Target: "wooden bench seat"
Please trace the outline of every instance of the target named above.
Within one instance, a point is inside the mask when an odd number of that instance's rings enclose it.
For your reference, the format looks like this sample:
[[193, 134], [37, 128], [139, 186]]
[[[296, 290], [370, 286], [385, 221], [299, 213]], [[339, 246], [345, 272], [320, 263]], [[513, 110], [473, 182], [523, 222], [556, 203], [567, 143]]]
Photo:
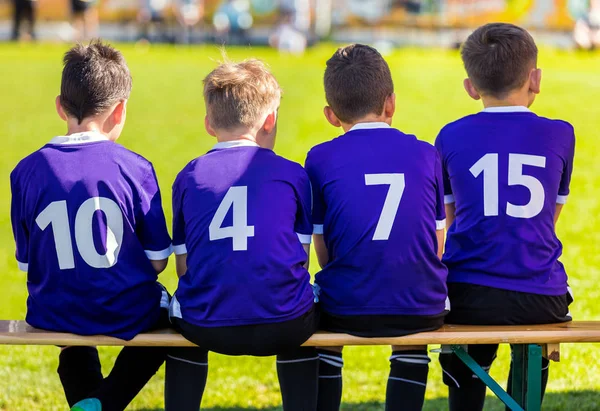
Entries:
[[[319, 332], [312, 336], [304, 345], [308, 346], [318, 346], [403, 345], [453, 345], [506, 343], [517, 344], [548, 344], [571, 343], [600, 342], [600, 322], [571, 322], [559, 324], [527, 326], [479, 326], [445, 325], [440, 330], [393, 338], [364, 338], [343, 334]], [[34, 328], [21, 321], [0, 321], [0, 345], [61, 345], [100, 346], [194, 346], [175, 331], [166, 329], [141, 334], [130, 341], [104, 336], [84, 336], [40, 330]]]

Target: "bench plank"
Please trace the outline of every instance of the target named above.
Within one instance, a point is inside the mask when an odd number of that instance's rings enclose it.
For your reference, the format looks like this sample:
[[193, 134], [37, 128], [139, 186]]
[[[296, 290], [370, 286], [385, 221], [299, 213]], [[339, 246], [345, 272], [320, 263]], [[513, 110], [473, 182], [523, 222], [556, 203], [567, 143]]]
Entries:
[[[446, 325], [439, 330], [401, 337], [385, 338], [365, 338], [342, 334], [319, 332], [312, 336], [304, 345], [309, 346], [323, 346], [398, 345], [402, 346], [436, 344], [445, 345], [484, 344], [510, 343], [515, 344], [545, 344], [595, 342], [600, 342], [600, 322], [583, 322], [525, 326], [480, 326]], [[90, 346], [157, 346], [186, 347], [194, 345], [174, 331], [167, 329], [140, 334], [130, 341], [125, 341], [117, 338], [105, 336], [84, 336], [40, 330], [27, 325], [24, 321], [0, 321], [0, 345], [67, 345]]]

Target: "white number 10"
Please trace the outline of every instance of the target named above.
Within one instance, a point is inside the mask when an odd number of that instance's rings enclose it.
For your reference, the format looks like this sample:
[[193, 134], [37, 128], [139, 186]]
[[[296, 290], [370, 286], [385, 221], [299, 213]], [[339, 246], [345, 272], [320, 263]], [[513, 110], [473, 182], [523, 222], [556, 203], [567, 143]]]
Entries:
[[[542, 211], [545, 199], [545, 192], [542, 183], [535, 177], [523, 174], [523, 165], [546, 168], [546, 158], [541, 156], [509, 153], [508, 180], [508, 185], [513, 186], [518, 185], [526, 187], [530, 193], [530, 200], [528, 204], [524, 205], [515, 205], [509, 202], [507, 203], [506, 214], [511, 217], [528, 219], [536, 216]], [[499, 155], [496, 153], [488, 153], [475, 163], [470, 169], [471, 174], [476, 178], [483, 172], [484, 216], [499, 216]]]
[[405, 189], [405, 178], [404, 174], [365, 174], [365, 183], [367, 186], [374, 185], [390, 185], [384, 204], [373, 238], [374, 241], [383, 240], [388, 240], [390, 236], [393, 224], [395, 220], [400, 203], [402, 197]]
[[[116, 264], [122, 241], [124, 228], [122, 212], [117, 203], [106, 197], [94, 197], [85, 201], [78, 209], [75, 220], [75, 242], [82, 259], [90, 266], [96, 268], [109, 268]], [[65, 200], [52, 202], [39, 214], [35, 221], [43, 232], [50, 225], [52, 225], [53, 234], [59, 266], [61, 270], [71, 269], [75, 268], [75, 264], [70, 226], [67, 205]], [[106, 218], [106, 254], [99, 254], [96, 250], [92, 228], [94, 213], [99, 210], [103, 212]]]

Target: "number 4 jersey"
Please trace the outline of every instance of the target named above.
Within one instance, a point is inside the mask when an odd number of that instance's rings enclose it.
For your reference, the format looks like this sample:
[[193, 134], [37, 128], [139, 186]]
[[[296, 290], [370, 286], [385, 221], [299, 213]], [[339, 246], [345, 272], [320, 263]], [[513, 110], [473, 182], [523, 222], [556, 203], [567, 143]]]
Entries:
[[567, 293], [567, 277], [564, 267], [558, 260], [562, 252], [562, 246], [555, 233], [554, 220], [557, 204], [564, 204], [568, 195], [574, 156], [575, 140], [573, 127], [566, 122], [539, 117], [523, 106], [490, 108], [447, 125], [439, 134], [436, 145], [441, 154], [444, 168], [446, 203], [455, 203], [456, 217], [454, 224], [449, 228], [444, 259], [449, 269], [449, 282], [467, 283], [515, 291], [546, 295], [563, 295]]
[[199, 327], [225, 327], [283, 322], [298, 318], [312, 307], [314, 299], [309, 273], [303, 266], [308, 258], [303, 245], [311, 243], [312, 227], [310, 218], [311, 198], [309, 179], [302, 167], [248, 141], [235, 141], [217, 144], [211, 151], [189, 163], [179, 174], [173, 186], [173, 242], [176, 255], [187, 254], [187, 273], [181, 277], [171, 307], [171, 315]]
[[342, 136], [313, 148], [307, 156], [306, 167], [312, 184], [314, 201], [313, 216], [315, 234], [323, 234], [330, 258], [329, 263], [317, 275], [315, 280], [321, 290], [320, 301], [326, 313], [342, 316], [371, 315], [439, 315], [445, 311], [447, 294], [446, 281], [447, 271], [437, 255], [438, 244], [435, 230], [445, 229], [445, 219], [441, 162], [433, 146], [381, 123], [366, 123], [358, 125]]
[[142, 157], [107, 139], [99, 133], [81, 133], [65, 137], [58, 137], [20, 162], [11, 175], [12, 201], [12, 221], [17, 249], [16, 255], [20, 268], [28, 273], [27, 322], [34, 327], [83, 335], [102, 334], [128, 339], [154, 325], [160, 316], [161, 298], [166, 298], [157, 282], [157, 275], [149, 260], [165, 260], [172, 252], [156, 178], [152, 165]]

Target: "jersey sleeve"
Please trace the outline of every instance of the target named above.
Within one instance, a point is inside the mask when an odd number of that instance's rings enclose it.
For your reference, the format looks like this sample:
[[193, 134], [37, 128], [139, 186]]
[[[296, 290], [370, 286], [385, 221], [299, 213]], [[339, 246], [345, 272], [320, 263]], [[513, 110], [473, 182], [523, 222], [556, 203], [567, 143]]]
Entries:
[[167, 228], [160, 192], [156, 175], [152, 166], [143, 184], [141, 185], [139, 194], [141, 210], [141, 217], [138, 222], [136, 229], [137, 236], [145, 250], [147, 257], [151, 260], [162, 260], [168, 258], [172, 252], [171, 240]]
[[187, 254], [185, 226], [183, 211], [183, 190], [180, 183], [180, 179], [178, 177], [173, 185], [172, 195], [173, 217], [173, 248], [176, 255], [182, 255]]
[[437, 151], [435, 154], [435, 167], [436, 203], [436, 230], [442, 230], [446, 228], [445, 196], [444, 179], [443, 177], [442, 164], [440, 155]]
[[25, 223], [22, 193], [12, 175], [11, 177], [11, 190], [12, 194], [11, 207], [11, 219], [13, 232], [16, 245], [16, 258], [18, 266], [21, 271], [28, 272], [29, 258], [28, 252], [29, 248], [29, 233]]
[[308, 175], [303, 169], [296, 183], [297, 207], [295, 226], [295, 231], [299, 239], [302, 244], [310, 244], [312, 239], [313, 227], [311, 215], [312, 213], [312, 190]]
[[575, 137], [574, 132], [571, 128], [572, 132], [569, 143], [567, 147], [563, 161], [564, 161], [564, 167], [563, 172], [560, 183], [559, 188], [557, 200], [557, 204], [566, 204], [568, 196], [570, 192], [570, 185], [573, 168], [575, 149]]
[[450, 204], [455, 203], [455, 199], [450, 182], [444, 155], [445, 155], [443, 148], [442, 141], [442, 133], [440, 133], [437, 138], [435, 142], [435, 146], [438, 152], [441, 161], [442, 175], [443, 182], [444, 204]]
[[313, 234], [317, 234], [322, 235], [324, 231], [323, 227], [326, 209], [320, 181], [319, 181], [317, 169], [314, 163], [313, 156], [309, 152], [305, 164], [306, 171], [309, 177], [312, 195], [312, 212]]

